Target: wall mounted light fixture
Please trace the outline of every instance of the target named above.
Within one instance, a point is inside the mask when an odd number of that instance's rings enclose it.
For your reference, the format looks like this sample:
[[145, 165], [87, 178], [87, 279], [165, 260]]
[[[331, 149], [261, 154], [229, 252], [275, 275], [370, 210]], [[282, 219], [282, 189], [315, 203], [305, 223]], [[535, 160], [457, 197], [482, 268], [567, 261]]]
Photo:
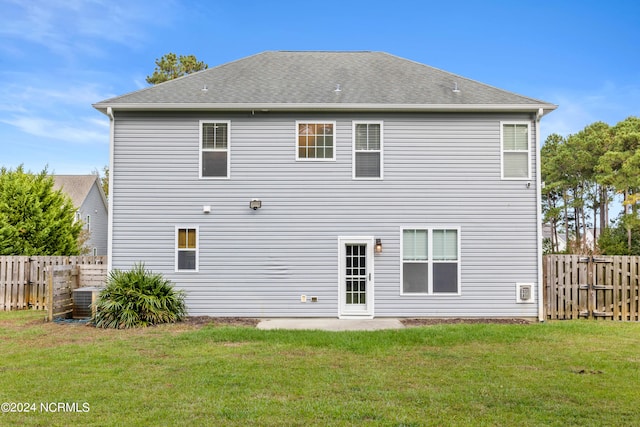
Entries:
[[380, 240], [379, 238], [375, 240], [375, 253], [379, 254], [382, 253], [383, 248], [382, 245], [381, 238]]
[[250, 201], [249, 207], [254, 210], [260, 209], [262, 205], [261, 200], [255, 199], [254, 199]]

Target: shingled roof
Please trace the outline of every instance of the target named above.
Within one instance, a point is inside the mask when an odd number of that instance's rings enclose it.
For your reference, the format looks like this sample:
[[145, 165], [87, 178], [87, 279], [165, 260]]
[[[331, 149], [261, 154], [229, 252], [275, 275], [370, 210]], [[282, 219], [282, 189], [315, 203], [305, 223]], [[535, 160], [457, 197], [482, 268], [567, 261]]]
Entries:
[[[76, 208], [80, 208], [87, 197], [93, 185], [100, 178], [96, 175], [53, 175], [55, 190], [61, 190], [69, 196], [73, 204]], [[103, 203], [107, 204], [106, 199], [98, 182], [98, 187], [102, 195]]]
[[545, 113], [555, 109], [555, 105], [509, 92], [409, 60], [381, 52], [305, 52], [269, 51], [215, 67], [134, 92], [99, 102], [93, 106], [104, 113], [109, 107], [115, 110], [156, 110], [175, 109], [196, 110], [200, 109], [215, 110], [403, 110], [428, 111], [538, 111], [541, 107]]

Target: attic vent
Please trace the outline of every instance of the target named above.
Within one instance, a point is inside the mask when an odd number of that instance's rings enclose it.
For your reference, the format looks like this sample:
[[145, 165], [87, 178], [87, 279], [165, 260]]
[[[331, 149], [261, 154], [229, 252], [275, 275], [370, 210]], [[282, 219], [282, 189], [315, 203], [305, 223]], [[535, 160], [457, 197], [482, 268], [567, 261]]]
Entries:
[[454, 82], [454, 86], [452, 90], [455, 93], [460, 93], [460, 90], [458, 88], [457, 82]]
[[337, 93], [342, 91], [341, 86], [340, 84], [336, 84], [336, 87], [334, 91], [335, 92]]

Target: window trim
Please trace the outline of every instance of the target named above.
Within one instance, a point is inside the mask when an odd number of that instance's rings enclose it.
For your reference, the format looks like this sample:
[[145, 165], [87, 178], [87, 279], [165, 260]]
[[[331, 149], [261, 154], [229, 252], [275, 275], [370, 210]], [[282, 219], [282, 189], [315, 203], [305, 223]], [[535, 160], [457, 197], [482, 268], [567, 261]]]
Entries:
[[[401, 296], [429, 296], [440, 297], [461, 296], [461, 226], [441, 225], [429, 226], [422, 224], [417, 225], [405, 225], [400, 227], [400, 249], [399, 253], [400, 267], [400, 287], [399, 291]], [[439, 230], [455, 230], [457, 234], [457, 258], [455, 262], [457, 263], [457, 292], [433, 292], [433, 267], [435, 263], [452, 262], [451, 260], [445, 261], [441, 260], [437, 261], [433, 259], [433, 232]], [[427, 260], [423, 261], [406, 261], [409, 262], [418, 262], [428, 264], [428, 275], [427, 292], [404, 292], [404, 230], [427, 230]]]
[[[199, 152], [199, 162], [198, 166], [199, 170], [199, 178], [208, 180], [210, 179], [219, 180], [230, 179], [231, 165], [230, 159], [231, 155], [231, 120], [217, 120], [207, 119], [205, 120], [199, 120], [199, 144], [198, 148]], [[225, 150], [215, 149], [203, 149], [203, 124], [215, 124], [217, 123], [223, 123], [227, 125], [227, 147]], [[205, 151], [210, 152], [218, 151], [227, 153], [227, 172], [226, 176], [203, 176], [203, 154]]]
[[[295, 120], [295, 153], [296, 161], [305, 162], [335, 162], [336, 160], [337, 143], [336, 138], [336, 134], [337, 128], [336, 121], [326, 120]], [[299, 157], [299, 133], [298, 129], [300, 124], [331, 124], [333, 128], [333, 152], [332, 150], [333, 158], [303, 158]]]
[[[199, 259], [200, 239], [199, 226], [187, 225], [175, 225], [174, 242], [174, 249], [175, 253], [174, 256], [175, 260], [174, 271], [182, 273], [197, 273], [199, 270]], [[178, 247], [179, 237], [179, 230], [183, 229], [187, 230], [194, 229], [196, 233], [196, 247], [193, 249], [181, 249]], [[191, 251], [195, 252], [195, 269], [179, 269], [178, 264], [179, 251]]]
[[[352, 180], [384, 180], [384, 126], [383, 121], [352, 121]], [[380, 127], [380, 146], [379, 150], [356, 150], [356, 128], [358, 124], [378, 124]], [[356, 152], [378, 152], [380, 155], [380, 177], [356, 177]]]
[[[500, 121], [500, 160], [501, 180], [531, 180], [531, 157], [532, 153], [531, 130], [531, 121], [522, 120], [520, 121]], [[521, 153], [525, 150], [504, 150], [504, 125], [527, 125], [527, 177], [505, 177], [505, 173], [504, 169], [505, 163], [505, 152], [512, 153]]]

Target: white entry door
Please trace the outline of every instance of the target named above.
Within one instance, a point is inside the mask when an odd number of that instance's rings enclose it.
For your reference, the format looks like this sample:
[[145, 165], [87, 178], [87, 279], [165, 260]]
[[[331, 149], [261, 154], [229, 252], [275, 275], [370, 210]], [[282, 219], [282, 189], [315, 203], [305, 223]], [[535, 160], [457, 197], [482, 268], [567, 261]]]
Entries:
[[339, 287], [340, 294], [339, 301], [340, 306], [339, 317], [343, 318], [354, 317], [373, 317], [374, 313], [374, 280], [373, 276], [374, 248], [374, 239], [369, 237], [339, 237], [339, 278], [340, 282]]

